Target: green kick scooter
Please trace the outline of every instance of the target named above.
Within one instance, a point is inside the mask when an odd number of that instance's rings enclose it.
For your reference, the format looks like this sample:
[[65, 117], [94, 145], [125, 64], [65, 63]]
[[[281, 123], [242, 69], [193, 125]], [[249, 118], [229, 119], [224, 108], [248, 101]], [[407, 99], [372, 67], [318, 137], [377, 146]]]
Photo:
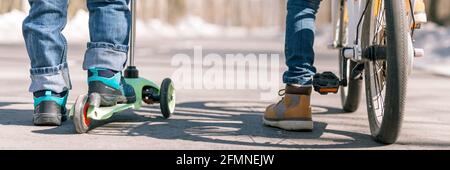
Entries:
[[132, 18], [130, 43], [129, 63], [124, 73], [125, 82], [133, 87], [135, 92], [136, 100], [134, 103], [128, 104], [117, 104], [111, 107], [100, 107], [100, 97], [98, 94], [94, 93], [90, 95], [85, 94], [78, 97], [70, 110], [69, 115], [73, 120], [74, 125], [76, 132], [80, 134], [85, 133], [91, 129], [92, 121], [107, 120], [115, 114], [128, 109], [140, 109], [143, 103], [150, 104], [160, 103], [161, 112], [164, 118], [168, 119], [174, 112], [176, 100], [175, 89], [172, 80], [168, 78], [164, 79], [160, 87], [153, 82], [149, 80], [139, 77], [139, 74], [134, 62], [136, 31], [136, 16], [135, 12], [136, 8], [136, 0], [131, 0], [131, 12]]

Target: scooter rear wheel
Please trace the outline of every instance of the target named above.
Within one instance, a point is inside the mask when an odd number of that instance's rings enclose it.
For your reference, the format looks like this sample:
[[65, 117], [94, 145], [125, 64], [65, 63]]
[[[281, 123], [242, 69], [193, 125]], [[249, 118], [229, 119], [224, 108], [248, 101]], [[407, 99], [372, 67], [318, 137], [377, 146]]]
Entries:
[[86, 95], [82, 95], [78, 97], [75, 103], [73, 119], [74, 126], [77, 133], [82, 134], [87, 132], [90, 128], [91, 123], [91, 119], [87, 117], [88, 110], [90, 106], [89, 102], [88, 101], [88, 96]]

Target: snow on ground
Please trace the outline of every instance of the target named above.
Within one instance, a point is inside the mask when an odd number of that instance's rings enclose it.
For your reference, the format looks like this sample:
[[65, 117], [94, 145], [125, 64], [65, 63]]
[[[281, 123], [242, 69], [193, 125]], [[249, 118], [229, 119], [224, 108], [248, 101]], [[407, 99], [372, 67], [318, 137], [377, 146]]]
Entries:
[[[414, 38], [415, 40], [414, 46], [417, 48], [423, 48], [425, 51], [425, 57], [421, 58], [415, 58], [414, 63], [415, 70], [416, 69], [424, 70], [436, 75], [450, 77], [450, 27], [445, 27], [437, 25], [433, 23], [429, 23], [424, 25], [422, 29], [416, 30]], [[329, 44], [332, 36], [331, 31], [331, 25], [326, 25], [322, 26], [319, 26], [316, 32], [316, 38], [315, 42], [316, 46]]]
[[[240, 38], [249, 36], [264, 37], [269, 37], [278, 36], [280, 33], [278, 28], [262, 28], [248, 29], [241, 27], [225, 27], [208, 23], [196, 16], [189, 15], [181, 19], [178, 24], [172, 25], [155, 19], [146, 21], [138, 20], [136, 28], [137, 30], [137, 37], [142, 39], [155, 38], [217, 38], [221, 37], [234, 38]], [[23, 39], [21, 30], [22, 22], [28, 14], [22, 11], [14, 10], [14, 11], [1, 15], [0, 16], [0, 44], [4, 44], [19, 43], [23, 42]], [[89, 16], [88, 12], [80, 10], [75, 15], [67, 24], [63, 32], [69, 42], [85, 42], [89, 40], [88, 20]]]
[[24, 18], [25, 18], [27, 14], [21, 11], [15, 10], [14, 10], [10, 12], [2, 15], [0, 15], [0, 44], [9, 43], [18, 43], [23, 41], [21, 29], [22, 27], [22, 22]]
[[[193, 38], [236, 38], [255, 37], [278, 38], [283, 34], [278, 27], [249, 29], [241, 27], [225, 27], [208, 23], [196, 16], [188, 15], [177, 24], [173, 25], [155, 19], [147, 21], [137, 20], [137, 39], [174, 38], [180, 39]], [[450, 27], [441, 27], [431, 23], [424, 26], [422, 30], [417, 31], [416, 36], [416, 47], [425, 49], [426, 53], [426, 57], [415, 60], [415, 68], [426, 70], [441, 75], [450, 76]], [[22, 22], [27, 14], [24, 12], [15, 10], [0, 16], [0, 44], [8, 44], [23, 43], [21, 28]], [[70, 42], [87, 42], [89, 37], [88, 24], [88, 12], [80, 10], [76, 14], [68, 23], [63, 33]], [[331, 30], [329, 25], [320, 25], [317, 31], [316, 44], [328, 44], [331, 36]]]
[[[416, 48], [423, 48], [425, 51], [425, 58], [416, 58], [414, 62], [415, 69], [419, 69], [427, 71], [437, 75], [450, 77], [450, 27], [445, 27], [437, 25], [433, 23], [429, 23], [424, 25], [422, 29], [416, 30], [415, 35], [415, 42], [414, 44]], [[316, 46], [328, 45], [332, 36], [331, 31], [331, 25], [322, 25], [317, 27], [315, 42]]]
[[430, 23], [426, 25], [423, 29], [417, 31], [415, 45], [419, 48], [424, 48], [426, 54], [425, 58], [419, 58], [415, 60], [415, 64], [416, 68], [422, 69], [439, 75], [446, 76], [450, 77], [450, 27], [441, 27], [435, 24]]

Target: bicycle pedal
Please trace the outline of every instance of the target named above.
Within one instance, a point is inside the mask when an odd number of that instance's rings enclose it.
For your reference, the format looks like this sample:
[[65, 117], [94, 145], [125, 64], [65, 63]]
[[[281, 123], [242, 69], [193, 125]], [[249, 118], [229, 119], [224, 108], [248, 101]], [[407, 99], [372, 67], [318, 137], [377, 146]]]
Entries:
[[313, 78], [313, 86], [315, 91], [322, 95], [326, 95], [330, 93], [334, 93], [334, 94], [338, 93], [339, 89], [340, 85], [341, 87], [341, 82], [340, 80], [334, 73], [330, 72], [323, 72], [325, 73], [320, 73], [316, 74]]

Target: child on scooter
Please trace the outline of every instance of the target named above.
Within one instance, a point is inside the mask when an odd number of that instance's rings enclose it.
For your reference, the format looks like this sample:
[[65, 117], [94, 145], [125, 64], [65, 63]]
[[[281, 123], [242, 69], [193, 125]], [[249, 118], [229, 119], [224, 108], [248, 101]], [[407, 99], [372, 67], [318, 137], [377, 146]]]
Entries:
[[[71, 84], [67, 60], [67, 42], [62, 32], [67, 21], [68, 0], [28, 0], [31, 7], [28, 17], [23, 21], [23, 33], [29, 57], [31, 61], [31, 67], [30, 71], [31, 83], [29, 90], [34, 95], [34, 108], [33, 121], [35, 125], [59, 125], [67, 119], [66, 111], [67, 113], [66, 105], [68, 94], [72, 87]], [[87, 6], [90, 13], [89, 18], [90, 41], [87, 45], [87, 49], [84, 58], [83, 69], [87, 71], [88, 79], [89, 93], [98, 93], [101, 97], [101, 106], [112, 106], [118, 103], [127, 103], [135, 98], [134, 93], [129, 93], [130, 88], [123, 80], [121, 71], [123, 70], [127, 57], [130, 27], [130, 11], [128, 6], [129, 0], [116, 0], [112, 1], [104, 0], [87, 0]]]

